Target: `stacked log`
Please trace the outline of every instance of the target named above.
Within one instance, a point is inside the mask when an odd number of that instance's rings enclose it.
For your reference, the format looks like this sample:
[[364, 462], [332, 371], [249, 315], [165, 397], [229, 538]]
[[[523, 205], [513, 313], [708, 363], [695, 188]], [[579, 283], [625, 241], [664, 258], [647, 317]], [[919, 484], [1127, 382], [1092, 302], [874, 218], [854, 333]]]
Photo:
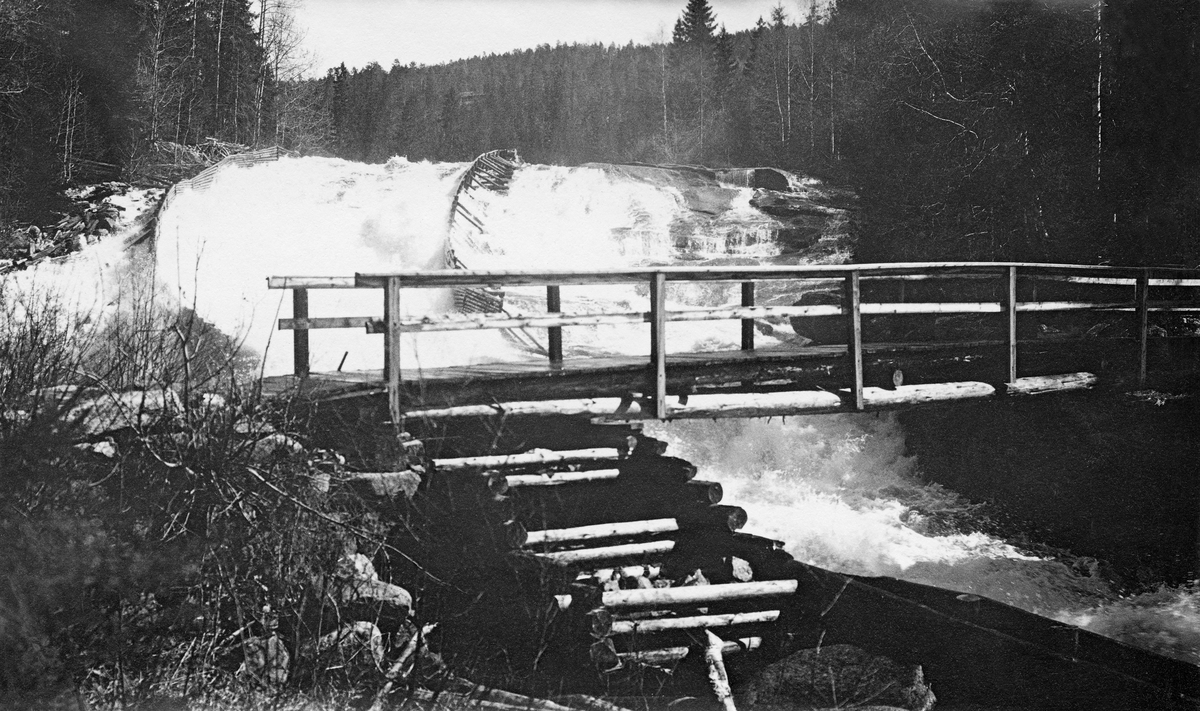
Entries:
[[520, 526], [524, 544], [504, 557], [530, 568], [555, 573], [534, 582], [546, 602], [530, 606], [554, 608], [565, 645], [584, 646], [599, 671], [609, 673], [651, 666], [669, 666], [705, 658], [707, 630], [724, 640], [723, 656], [758, 649], [777, 637], [785, 599], [797, 591], [795, 579], [770, 580], [766, 566], [757, 571], [754, 561], [767, 561], [781, 543], [740, 533], [748, 518], [744, 508], [723, 504], [721, 484], [696, 478], [698, 468], [685, 460], [665, 455], [663, 442], [639, 436], [631, 452], [594, 450], [436, 460], [432, 476], [443, 490], [456, 492], [460, 503], [470, 503], [476, 523], [459, 522], [464, 529], [488, 522], [495, 537], [515, 542], [500, 530], [505, 526]]

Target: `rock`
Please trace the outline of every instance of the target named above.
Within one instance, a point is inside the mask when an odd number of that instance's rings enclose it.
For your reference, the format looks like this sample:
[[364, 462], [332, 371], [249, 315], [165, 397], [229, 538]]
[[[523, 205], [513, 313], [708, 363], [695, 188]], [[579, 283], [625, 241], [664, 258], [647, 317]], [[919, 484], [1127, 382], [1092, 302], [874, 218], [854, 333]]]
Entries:
[[287, 682], [291, 659], [288, 651], [280, 638], [273, 634], [269, 637], [253, 637], [243, 644], [244, 660], [238, 671], [239, 676], [250, 677], [271, 686], [281, 686]]
[[336, 584], [335, 598], [339, 604], [339, 613], [344, 618], [371, 619], [391, 632], [400, 627], [408, 618], [412, 608], [412, 595], [400, 586], [381, 580], [368, 557], [360, 553], [355, 553], [341, 557], [334, 572]]
[[352, 667], [360, 669], [373, 669], [383, 672], [384, 654], [383, 636], [379, 628], [371, 622], [359, 621], [348, 623], [331, 632], [320, 637], [309, 651], [325, 668], [338, 667]]
[[752, 568], [749, 562], [743, 559], [736, 557], [732, 557], [730, 562], [731, 564], [731, 575], [734, 580], [740, 582], [750, 582], [753, 578], [753, 573]]
[[752, 678], [740, 692], [739, 708], [759, 706], [802, 707], [859, 707], [870, 704], [874, 708], [898, 708], [910, 711], [930, 711], [936, 700], [933, 690], [925, 683], [921, 666], [900, 664], [884, 657], [875, 656], [849, 645], [832, 645], [827, 647], [799, 651], [766, 667]]
[[407, 499], [411, 499], [416, 493], [421, 482], [421, 476], [416, 471], [406, 470], [407, 471], [368, 473], [352, 473], [347, 482], [351, 488], [363, 497], [378, 497], [390, 499], [394, 499], [402, 495]]
[[263, 463], [276, 456], [290, 456], [303, 452], [305, 447], [292, 438], [280, 433], [272, 433], [256, 441], [250, 454], [250, 459], [256, 463]]
[[112, 441], [107, 440], [93, 443], [82, 443], [74, 445], [75, 449], [99, 455], [110, 459], [115, 457], [117, 453], [115, 444]]
[[[846, 343], [847, 328], [845, 318], [839, 315], [830, 316], [794, 316], [790, 318], [790, 324], [797, 335], [804, 337], [817, 344], [839, 344]], [[833, 306], [841, 306], [843, 301], [841, 293], [836, 291], [810, 291], [802, 294], [799, 300], [792, 305], [797, 306], [824, 305]]]
[[64, 419], [79, 430], [85, 435], [92, 436], [128, 428], [143, 429], [172, 418], [182, 411], [182, 405], [178, 396], [172, 389], [144, 390], [102, 395], [82, 400], [69, 410]]

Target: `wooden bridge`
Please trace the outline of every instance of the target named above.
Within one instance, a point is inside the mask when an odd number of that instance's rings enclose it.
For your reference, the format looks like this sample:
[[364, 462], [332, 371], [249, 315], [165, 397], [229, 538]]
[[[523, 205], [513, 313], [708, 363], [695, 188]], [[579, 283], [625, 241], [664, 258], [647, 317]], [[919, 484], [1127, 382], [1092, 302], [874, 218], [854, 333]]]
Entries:
[[[1200, 313], [1200, 270], [1129, 268], [1057, 264], [955, 262], [800, 266], [658, 267], [605, 271], [407, 271], [339, 277], [271, 277], [269, 288], [293, 290], [293, 315], [277, 325], [293, 332], [295, 374], [264, 380], [267, 393], [297, 391], [315, 400], [386, 397], [393, 423], [408, 417], [441, 418], [498, 415], [583, 415], [612, 420], [671, 419], [785, 415], [885, 409], [943, 400], [1022, 395], [1087, 388], [1104, 378], [1140, 387], [1153, 369], [1191, 367], [1191, 337], [1200, 332], [1188, 314]], [[546, 360], [417, 369], [401, 361], [401, 339], [404, 334], [489, 329], [546, 329]], [[406, 289], [510, 288], [545, 287], [545, 312], [409, 315], [401, 309]], [[382, 335], [383, 371], [317, 373], [309, 370], [309, 329], [357, 328]], [[563, 357], [563, 328], [649, 323], [648, 356]], [[741, 320], [740, 351], [668, 353], [666, 336], [671, 322]], [[648, 300], [645, 311], [562, 312], [562, 289], [635, 284]], [[310, 293], [330, 289], [376, 289], [382, 291], [382, 315], [310, 315]], [[667, 286], [714, 282], [740, 284], [740, 303], [712, 307], [669, 308]], [[756, 334], [786, 323], [809, 337], [766, 348], [756, 347]], [[770, 287], [771, 303], [755, 302]], [[798, 298], [812, 292], [825, 298]]]

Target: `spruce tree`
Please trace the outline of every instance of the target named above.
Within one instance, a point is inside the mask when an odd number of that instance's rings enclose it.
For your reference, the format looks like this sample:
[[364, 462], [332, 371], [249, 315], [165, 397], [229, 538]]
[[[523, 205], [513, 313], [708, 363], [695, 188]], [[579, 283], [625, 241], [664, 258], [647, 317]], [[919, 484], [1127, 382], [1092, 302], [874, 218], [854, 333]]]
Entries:
[[682, 15], [676, 23], [673, 34], [673, 42], [681, 44], [690, 42], [707, 43], [713, 39], [716, 29], [716, 24], [714, 14], [708, 0], [689, 0]]

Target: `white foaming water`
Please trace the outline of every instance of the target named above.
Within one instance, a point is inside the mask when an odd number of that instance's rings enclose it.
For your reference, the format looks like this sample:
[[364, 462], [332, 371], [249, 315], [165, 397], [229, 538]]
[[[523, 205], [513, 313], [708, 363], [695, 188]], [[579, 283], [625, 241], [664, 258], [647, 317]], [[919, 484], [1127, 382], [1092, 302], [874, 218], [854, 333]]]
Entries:
[[698, 465], [699, 477], [720, 482], [726, 490], [725, 502], [743, 506], [750, 516], [746, 531], [786, 541], [788, 552], [802, 561], [840, 572], [872, 576], [883, 575], [987, 597], [1167, 655], [1200, 664], [1200, 591], [1188, 586], [1123, 599], [1101, 578], [1082, 575], [1061, 562], [1027, 554], [1000, 539], [978, 532], [937, 533], [927, 523], [939, 513], [964, 509], [964, 503], [952, 492], [918, 481], [915, 459], [904, 454], [904, 436], [894, 413], [648, 424], [647, 432], [670, 443], [670, 452]]

